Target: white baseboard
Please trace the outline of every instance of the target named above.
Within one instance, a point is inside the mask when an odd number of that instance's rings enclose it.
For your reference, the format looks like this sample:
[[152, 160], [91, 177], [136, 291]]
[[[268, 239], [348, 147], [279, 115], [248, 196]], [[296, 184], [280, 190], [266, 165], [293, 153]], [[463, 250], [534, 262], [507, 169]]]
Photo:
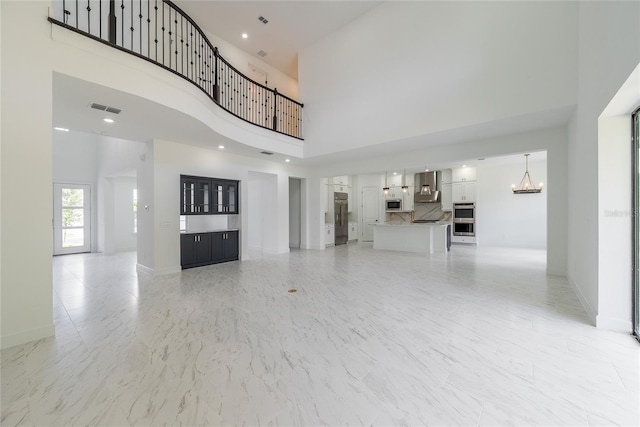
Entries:
[[143, 265], [138, 263], [136, 266], [136, 271], [143, 273], [152, 275], [154, 277], [181, 272], [181, 267], [171, 267], [160, 269], [154, 269]]
[[633, 328], [631, 320], [618, 319], [614, 318], [608, 318], [597, 314], [596, 321], [596, 327], [599, 328], [611, 331], [625, 333], [631, 333]]
[[595, 310], [591, 306], [584, 296], [579, 288], [578, 288], [570, 277], [567, 278], [571, 286], [578, 297], [579, 300], [585, 310], [589, 320], [592, 325], [597, 326], [597, 318]]
[[50, 325], [45, 326], [1, 337], [0, 342], [0, 348], [4, 349], [32, 341], [50, 337], [55, 335], [55, 326], [52, 322]]

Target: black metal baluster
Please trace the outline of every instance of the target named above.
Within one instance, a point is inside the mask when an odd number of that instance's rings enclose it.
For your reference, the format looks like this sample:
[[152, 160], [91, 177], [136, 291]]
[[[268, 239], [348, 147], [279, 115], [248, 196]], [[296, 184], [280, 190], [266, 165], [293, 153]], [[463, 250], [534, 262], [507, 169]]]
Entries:
[[181, 65], [181, 72], [183, 76], [185, 76], [184, 69], [184, 47], [185, 49], [184, 42], [184, 24], [182, 14], [180, 17], [180, 29], [181, 35], [180, 33], [180, 37]]
[[278, 93], [276, 88], [274, 88], [274, 93], [273, 112], [273, 127], [272, 127], [274, 131], [277, 130], [277, 101]]
[[133, 1], [130, 1], [130, 2], [129, 6], [131, 10], [130, 17], [130, 32], [131, 30], [130, 37], [130, 49], [133, 53], [134, 49], [134, 26], [133, 22], [134, 18], [134, 14], [133, 5], [134, 7]]
[[172, 38], [171, 40], [172, 35], [171, 28], [171, 9], [169, 9], [169, 18], [168, 22], [169, 26], [168, 37], [169, 35], [169, 48], [168, 52], [169, 60], [169, 68], [171, 68], [172, 54], [172, 50], [171, 52], [172, 46], [171, 48], [172, 42]]
[[150, 21], [151, 23], [150, 16], [150, 1], [152, 0], [146, 0], [147, 4], [147, 52], [146, 56], [147, 58], [151, 58], [150, 49]]
[[79, 8], [78, 1], [80, 0], [76, 0], [76, 5], [75, 9], [76, 15], [76, 26], [74, 27], [78, 28], [79, 26], [79, 20], [78, 22], [79, 14]]
[[117, 40], [117, 21], [115, 11], [115, 0], [110, 0], [109, 7], [108, 24], [109, 22], [109, 35], [108, 33], [109, 43], [116, 45]]
[[158, 25], [157, 21], [158, 17], [158, 10], [157, 1], [159, 0], [155, 0], [155, 4], [154, 8], [155, 12], [155, 30], [154, 34], [155, 54], [155, 60], [158, 61]]
[[102, 38], [102, 0], [99, 0], [99, 38]]
[[175, 70], [178, 71], [178, 41], [177, 37], [178, 29], [178, 22], [177, 18], [178, 14], [177, 9], [175, 12], [175, 17], [174, 21], [175, 27], [175, 53], [176, 57], [175, 60]]
[[164, 43], [164, 20], [164, 1], [162, 4], [162, 46], [162, 65], [164, 65], [164, 50], [165, 52]]
[[206, 74], [207, 66], [207, 52], [208, 48], [207, 43], [203, 40], [203, 36], [201, 36], [200, 39], [203, 44], [202, 45], [199, 58], [201, 59], [200, 82], [200, 86], [204, 91], [208, 93], [208, 89], [207, 72]]
[[124, 0], [122, 0], [121, 5], [121, 37], [122, 43], [121, 41], [121, 46], [124, 47], [124, 42], [125, 38], [124, 35], [124, 11], [125, 7], [124, 4]]
[[220, 90], [218, 78], [219, 69], [217, 68], [219, 67], [218, 62], [218, 48], [214, 46], [213, 54], [214, 52], [214, 78], [213, 97], [215, 102], [219, 104], [220, 102]]
[[88, 18], [87, 25], [88, 25], [87, 30], [88, 33], [91, 34], [90, 27], [90, 13], [91, 9], [90, 4], [90, 0], [87, 0], [87, 9], [86, 7], [87, 13], [87, 20]]
[[142, 12], [142, 0], [139, 0], [139, 34], [140, 32], [139, 39], [139, 52], [141, 55], [143, 51], [142, 48], [142, 39], [143, 35], [142, 18], [143, 17]]

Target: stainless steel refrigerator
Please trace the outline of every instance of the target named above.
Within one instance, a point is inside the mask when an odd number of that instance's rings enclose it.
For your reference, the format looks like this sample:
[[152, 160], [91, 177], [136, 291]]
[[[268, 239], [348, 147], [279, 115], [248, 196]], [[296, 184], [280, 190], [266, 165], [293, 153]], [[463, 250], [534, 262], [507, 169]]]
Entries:
[[335, 232], [335, 245], [346, 244], [348, 239], [348, 193], [334, 192]]

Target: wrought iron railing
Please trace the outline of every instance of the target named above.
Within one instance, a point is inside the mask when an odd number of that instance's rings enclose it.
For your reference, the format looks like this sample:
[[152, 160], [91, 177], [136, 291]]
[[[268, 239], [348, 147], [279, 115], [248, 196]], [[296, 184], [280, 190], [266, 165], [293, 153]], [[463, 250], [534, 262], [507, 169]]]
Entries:
[[53, 0], [53, 15], [48, 21], [149, 61], [186, 79], [198, 87], [218, 105], [233, 115], [255, 125], [297, 138], [302, 140], [302, 122], [303, 104], [296, 101], [245, 76], [221, 56], [217, 48], [212, 45], [198, 25], [178, 7], [169, 0]]

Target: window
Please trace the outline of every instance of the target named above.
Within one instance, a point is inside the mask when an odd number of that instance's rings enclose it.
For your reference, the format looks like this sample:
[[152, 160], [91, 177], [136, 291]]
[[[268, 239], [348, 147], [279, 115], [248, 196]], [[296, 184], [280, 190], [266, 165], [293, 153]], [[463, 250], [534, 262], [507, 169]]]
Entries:
[[185, 215], [181, 215], [180, 218], [180, 231], [187, 231], [187, 220]]

